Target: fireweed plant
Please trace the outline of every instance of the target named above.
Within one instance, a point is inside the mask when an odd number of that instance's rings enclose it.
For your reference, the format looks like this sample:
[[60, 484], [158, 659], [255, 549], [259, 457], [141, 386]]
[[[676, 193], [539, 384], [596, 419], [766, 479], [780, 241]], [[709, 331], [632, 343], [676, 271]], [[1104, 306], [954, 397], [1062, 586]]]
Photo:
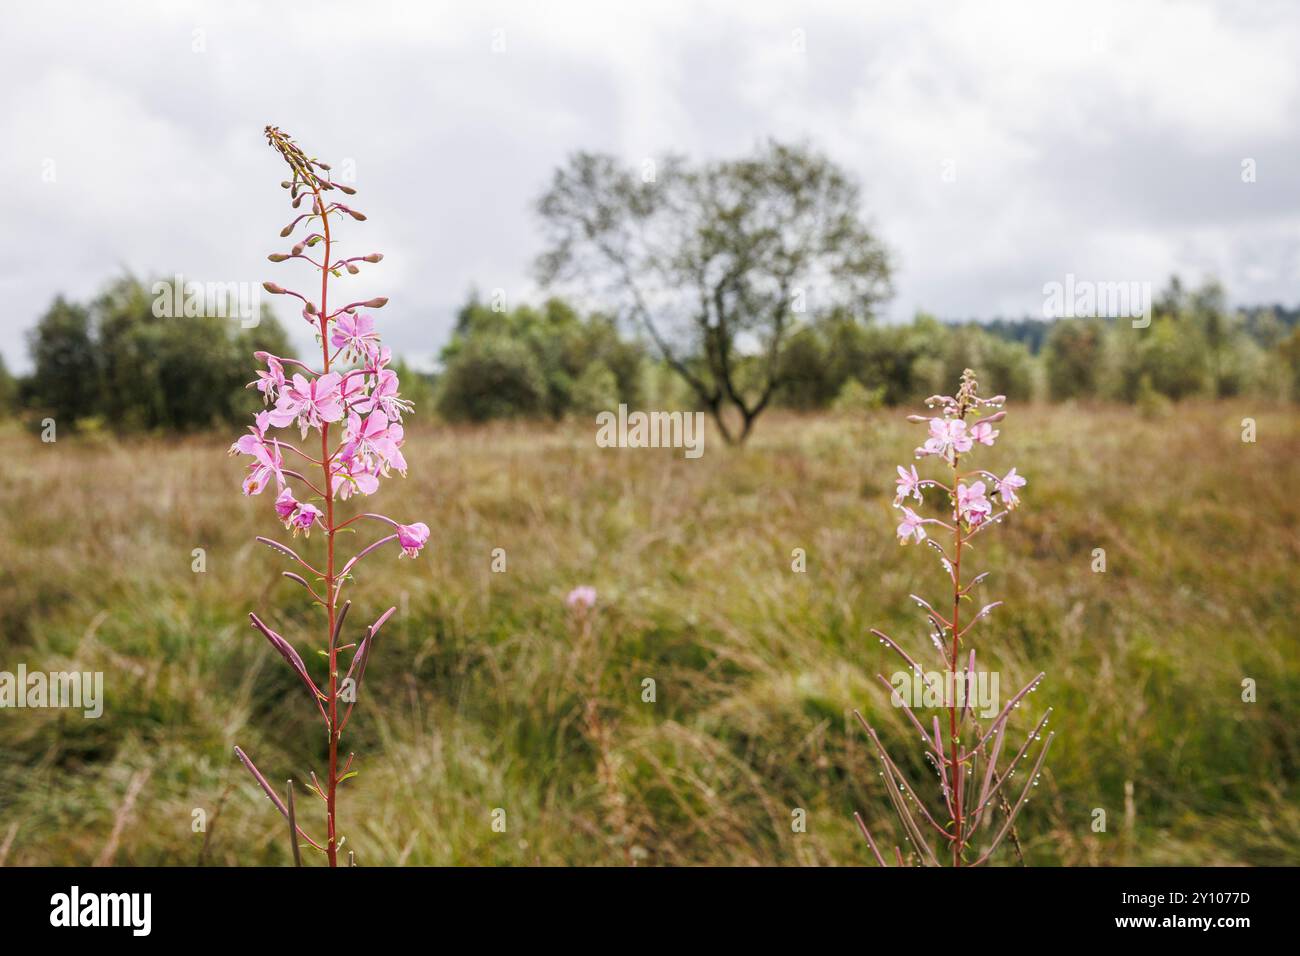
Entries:
[[[976, 540], [1019, 504], [1018, 490], [1027, 484], [1014, 467], [1002, 477], [981, 469], [963, 469], [964, 458], [977, 444], [992, 446], [1000, 433], [994, 426], [1005, 418], [1004, 395], [980, 399], [974, 373], [965, 370], [956, 396], [930, 396], [926, 407], [942, 409], [940, 417], [909, 415], [909, 421], [928, 424], [929, 437], [916, 451], [917, 460], [936, 458], [947, 464], [947, 482], [920, 477], [915, 465], [898, 468], [896, 506], [903, 515], [896, 531], [901, 543], [920, 542], [935, 550], [951, 585], [951, 610], [947, 616], [921, 597], [910, 595], [929, 620], [931, 642], [943, 669], [930, 674], [890, 636], [874, 628], [871, 632], [902, 659], [910, 672], [927, 685], [926, 703], [941, 702], [945, 720], [936, 715], [928, 728], [916, 713], [921, 701], [910, 700], [882, 675], [878, 675], [923, 741], [926, 759], [936, 773], [943, 804], [932, 813], [889, 755], [874, 729], [855, 711], [881, 761], [880, 773], [911, 848], [910, 861], [936, 866], [949, 857], [953, 866], [984, 864], [1009, 834], [1020, 852], [1013, 824], [1035, 783], [1053, 735], [1041, 736], [1051, 711], [1049, 707], [1021, 745], [1007, 745], [1009, 717], [1044, 678], [1041, 672], [1007, 701], [985, 729], [973, 709], [977, 674], [971, 629], [1003, 602], [987, 603], [963, 624], [962, 608], [988, 574], [984, 571], [963, 584], [962, 561]], [[1036, 760], [1013, 805], [1006, 799], [1007, 784], [1024, 765], [1035, 743], [1039, 743]], [[905, 502], [923, 506], [928, 492], [937, 493], [944, 518], [926, 517]], [[887, 863], [860, 814], [854, 816], [878, 865]], [[995, 807], [1002, 812], [995, 832], [982, 849], [975, 845], [977, 831], [993, 824]], [[903, 866], [904, 854], [895, 846], [894, 861]], [[1000, 770], [999, 759], [1014, 750]], [[943, 535], [943, 545], [927, 529]]]
[[[391, 607], [367, 628], [360, 642], [341, 644], [350, 601], [340, 602], [341, 591], [362, 559], [391, 542], [414, 558], [429, 538], [425, 523], [401, 524], [381, 514], [361, 513], [342, 521], [336, 520], [336, 499], [371, 495], [393, 469], [405, 476], [402, 416], [413, 407], [399, 396], [398, 376], [389, 367], [391, 351], [380, 343], [373, 318], [360, 310], [384, 307], [388, 299], [379, 297], [329, 310], [330, 279], [360, 272], [359, 263], [379, 263], [382, 254], [335, 258], [336, 228], [343, 216], [362, 222], [367, 217], [333, 197], [356, 194], [354, 188], [331, 180], [330, 166], [306, 155], [286, 133], [267, 126], [266, 139], [288, 164], [293, 178], [282, 183], [294, 209], [307, 208], [279, 233], [284, 239], [301, 229], [307, 233], [286, 253], [270, 254], [270, 262], [303, 261], [316, 268], [320, 277], [318, 302], [268, 281], [263, 287], [272, 294], [293, 296], [303, 302], [302, 317], [315, 327], [320, 347], [320, 367], [259, 351], [255, 357], [264, 364], [253, 383], [267, 406], [229, 452], [251, 457], [243, 484], [244, 495], [259, 495], [274, 482], [276, 516], [295, 537], [318, 529], [323, 542], [322, 569], [285, 544], [262, 536], [256, 539], [310, 574], [310, 578], [289, 570], [282, 574], [304, 588], [325, 612], [324, 645], [329, 670], [324, 685], [318, 685], [293, 645], [251, 612], [250, 620], [296, 673], [316, 705], [328, 738], [328, 767], [323, 781], [312, 771], [308, 788], [325, 804], [325, 838], [314, 839], [297, 823], [291, 782], [283, 801], [243, 750], [236, 746], [236, 755], [289, 824], [294, 860], [301, 863], [299, 840], [324, 853], [329, 865], [336, 866], [341, 845], [337, 825], [339, 784], [356, 774], [351, 753], [340, 767], [340, 746], [377, 634], [396, 609]], [[388, 532], [339, 564], [335, 551], [339, 533], [360, 520], [380, 523]], [[310, 432], [314, 441], [309, 451], [271, 432], [296, 426], [304, 445]], [[351, 652], [348, 667], [340, 681], [340, 655]], [[286, 466], [301, 461], [312, 476]]]

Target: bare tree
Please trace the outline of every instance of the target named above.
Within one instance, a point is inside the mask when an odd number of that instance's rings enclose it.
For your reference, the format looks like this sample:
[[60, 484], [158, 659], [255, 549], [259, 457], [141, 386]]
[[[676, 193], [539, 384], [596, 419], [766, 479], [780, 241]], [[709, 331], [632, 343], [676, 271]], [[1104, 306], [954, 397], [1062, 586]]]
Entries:
[[[890, 293], [888, 255], [863, 219], [857, 182], [826, 157], [806, 147], [767, 142], [752, 157], [694, 164], [672, 154], [634, 170], [603, 154], [577, 153], [559, 170], [537, 205], [549, 243], [536, 266], [545, 285], [582, 281], [610, 307], [642, 325], [669, 366], [686, 381], [716, 421], [727, 443], [743, 442], [780, 385], [781, 352], [793, 326], [840, 307], [865, 316]], [[738, 428], [726, 421], [728, 408], [739, 414]]]

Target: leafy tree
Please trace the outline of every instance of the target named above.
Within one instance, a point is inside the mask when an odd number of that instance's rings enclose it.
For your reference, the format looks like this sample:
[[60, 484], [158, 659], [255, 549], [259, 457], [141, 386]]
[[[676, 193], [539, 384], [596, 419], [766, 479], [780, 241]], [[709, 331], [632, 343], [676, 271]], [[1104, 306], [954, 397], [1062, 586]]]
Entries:
[[28, 338], [34, 369], [27, 391], [27, 403], [73, 421], [97, 415], [118, 429], [191, 429], [241, 420], [259, 404], [256, 394], [246, 390], [248, 357], [256, 350], [267, 350], [283, 356], [290, 353], [286, 335], [269, 308], [263, 307], [257, 327], [245, 329], [231, 319], [192, 316], [164, 317], [154, 316], [152, 286], [128, 275], [112, 281], [87, 308], [57, 299]]
[[1106, 352], [1107, 322], [1101, 319], [1064, 319], [1054, 322], [1044, 345], [1044, 356], [1047, 384], [1051, 397], [1057, 400], [1095, 397], [1098, 393], [1103, 356]]
[[100, 375], [89, 310], [82, 306], [71, 303], [59, 295], [28, 335], [28, 347], [34, 371], [25, 389], [27, 404], [50, 414], [60, 421], [69, 424], [96, 413], [100, 395]]
[[438, 409], [447, 420], [480, 422], [496, 418], [528, 417], [542, 414], [546, 407], [547, 395], [546, 383], [534, 353], [526, 343], [504, 334], [469, 337], [457, 348], [440, 381]]
[[613, 409], [619, 404], [619, 390], [617, 377], [603, 361], [595, 360], [590, 363], [574, 384], [572, 396], [572, 407], [575, 412], [590, 414]]
[[[782, 355], [797, 317], [812, 319], [841, 308], [865, 316], [889, 293], [890, 269], [886, 252], [862, 217], [859, 186], [828, 158], [805, 147], [768, 142], [749, 157], [692, 164], [677, 156], [663, 157], [653, 169], [632, 170], [608, 155], [577, 153], [558, 171], [538, 204], [549, 246], [537, 263], [539, 278], [547, 285], [583, 277], [616, 313], [632, 317], [645, 328], [665, 362], [689, 384], [698, 401], [711, 412], [727, 442], [744, 440], [782, 382]], [[728, 408], [740, 417], [734, 433], [724, 414]]]
[[[639, 344], [621, 339], [613, 319], [599, 314], [584, 318], [566, 302], [552, 297], [539, 308], [523, 305], [511, 310], [492, 309], [473, 295], [460, 311], [452, 338], [441, 354], [447, 372], [442, 382], [439, 406], [449, 417], [479, 420], [483, 417], [526, 415], [546, 415], [558, 419], [574, 410], [587, 411], [583, 403], [592, 400], [590, 377], [580, 402], [577, 390], [581, 380], [595, 364], [613, 377], [613, 388], [604, 390], [614, 406], [620, 401], [635, 403], [640, 391], [644, 351]], [[481, 371], [488, 371], [492, 349], [504, 348], [506, 352], [492, 370], [509, 384], [510, 399], [492, 403], [463, 367], [468, 355]], [[541, 382], [540, 401], [534, 402], [531, 397], [535, 378]], [[530, 356], [523, 361], [521, 350]]]
[[17, 382], [8, 369], [2, 356], [0, 356], [0, 415], [9, 415], [14, 411], [17, 401]]
[[1023, 402], [1033, 398], [1035, 386], [1035, 367], [1028, 350], [1022, 343], [998, 338], [978, 324], [970, 323], [950, 330], [940, 344], [943, 366], [941, 383], [959, 380], [964, 369], [970, 368], [976, 373], [978, 381], [992, 393], [1006, 394], [1012, 401]]

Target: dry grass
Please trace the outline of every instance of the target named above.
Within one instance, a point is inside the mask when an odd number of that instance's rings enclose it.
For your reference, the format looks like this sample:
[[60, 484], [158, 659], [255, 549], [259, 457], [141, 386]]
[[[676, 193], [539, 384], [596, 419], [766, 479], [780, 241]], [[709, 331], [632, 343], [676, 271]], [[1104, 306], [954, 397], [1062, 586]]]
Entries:
[[[359, 716], [348, 729], [361, 773], [344, 785], [341, 828], [363, 864], [863, 864], [869, 858], [850, 817], [855, 808], [886, 833], [892, 819], [862, 737], [847, 717], [855, 706], [889, 729], [891, 748], [921, 780], [920, 752], [872, 676], [895, 668], [867, 628], [925, 640], [906, 593], [939, 589], [941, 573], [928, 552], [894, 543], [891, 475], [916, 438], [894, 411], [863, 420], [767, 416], [742, 452], [711, 442], [697, 462], [670, 451], [597, 449], [590, 426], [415, 430], [407, 442], [413, 477], [386, 485], [377, 506], [435, 531], [418, 562], [372, 556], [351, 594], [357, 626], [393, 602], [400, 609], [372, 658]], [[1015, 408], [988, 467], [1018, 466], [1030, 479], [1024, 507], [976, 552], [975, 563], [993, 570], [988, 593], [1007, 601], [980, 634], [981, 653], [1010, 682], [1046, 670], [1035, 704], [1056, 706], [1054, 752], [1020, 828], [1031, 863], [1300, 863], [1300, 818], [1295, 797], [1300, 719], [1296, 576], [1300, 419], [1293, 409], [1232, 405], [1190, 406], [1151, 420], [1128, 409]], [[90, 863], [105, 854], [116, 864], [287, 863], [286, 827], [231, 755], [239, 742], [273, 781], [321, 767], [325, 746], [308, 700], [244, 617], [253, 609], [305, 648], [320, 643], [321, 621], [253, 536], [274, 528], [269, 500], [238, 496], [239, 465], [223, 455], [231, 436], [119, 444], [66, 437], [50, 446], [12, 430], [0, 435], [4, 480], [0, 487], [0, 668], [104, 670], [108, 703], [99, 721], [66, 711], [0, 711], [0, 836], [9, 863]], [[562, 597], [579, 582], [600, 590], [594, 642], [577, 643]], [[592, 733], [584, 710], [592, 681], [602, 733]], [[299, 788], [300, 818], [316, 830], [320, 813]], [[1242, 416], [1258, 417], [1259, 443], [1240, 442]], [[807, 549], [808, 573], [791, 572], [791, 549]], [[1241, 702], [1242, 678], [1258, 681], [1258, 703]], [[491, 550], [506, 549], [508, 572], [490, 573]], [[793, 809], [808, 811], [807, 833], [791, 832]], [[1093, 548], [1106, 549], [1107, 573], [1092, 573]], [[191, 550], [206, 549], [207, 572], [193, 573]], [[1091, 831], [1094, 808], [1107, 811], [1107, 833]], [[643, 679], [656, 681], [657, 702], [641, 702]], [[506, 810], [507, 833], [492, 831], [493, 809]], [[195, 809], [207, 812], [207, 833], [192, 830]]]

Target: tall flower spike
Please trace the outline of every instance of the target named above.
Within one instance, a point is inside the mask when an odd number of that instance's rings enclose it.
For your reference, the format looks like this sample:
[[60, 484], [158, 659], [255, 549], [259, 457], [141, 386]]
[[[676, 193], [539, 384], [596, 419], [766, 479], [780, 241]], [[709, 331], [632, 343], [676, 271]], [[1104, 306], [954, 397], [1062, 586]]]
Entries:
[[[338, 785], [352, 773], [338, 762], [342, 733], [357, 698], [350, 694], [341, 720], [338, 653], [354, 645], [340, 643], [349, 602], [340, 603], [341, 590], [361, 558], [395, 541], [401, 545], [399, 556], [417, 556], [430, 534], [424, 522], [402, 524], [380, 514], [364, 513], [340, 522], [334, 499], [375, 493], [392, 469], [405, 475], [404, 430], [397, 420], [413, 406], [400, 398], [398, 376], [387, 366], [390, 352], [382, 346], [373, 318], [356, 310], [381, 308], [388, 299], [375, 297], [329, 312], [330, 279], [359, 272], [356, 262], [379, 263], [380, 253], [332, 262], [334, 231], [340, 217], [364, 222], [362, 212], [326, 198], [334, 191], [354, 196], [355, 188], [331, 181], [330, 166], [306, 154], [283, 130], [267, 126], [267, 142], [282, 155], [293, 176], [284, 183], [294, 210], [309, 205], [279, 233], [285, 239], [301, 228], [307, 232], [287, 253], [271, 253], [270, 262], [306, 261], [319, 275], [319, 301], [270, 281], [264, 284], [268, 292], [301, 300], [304, 317], [315, 326], [321, 350], [319, 369], [295, 359], [258, 352], [254, 357], [264, 366], [252, 383], [270, 408], [259, 413], [249, 433], [232, 444], [230, 452], [252, 457], [243, 486], [245, 494], [258, 495], [274, 477], [279, 492], [272, 507], [287, 530], [306, 535], [315, 527], [323, 529], [323, 570], [318, 569], [281, 542], [257, 538], [319, 579], [316, 587], [295, 572], [282, 572], [306, 588], [325, 610], [324, 649], [329, 669], [323, 686], [313, 680], [302, 657], [290, 642], [252, 614], [251, 621], [310, 691], [328, 735], [329, 764], [324, 782], [311, 780], [326, 805], [326, 836], [316, 841], [294, 819], [292, 829], [336, 867], [341, 840], [337, 831]], [[399, 529], [364, 546], [339, 568], [335, 552], [336, 532], [364, 517]], [[267, 434], [271, 428], [295, 428], [303, 441], [312, 432], [319, 438], [319, 452], [301, 449], [282, 437]], [[239, 747], [235, 752], [282, 815], [289, 813], [283, 802]], [[396, 609], [390, 608], [366, 631], [360, 663], [363, 671], [376, 632]], [[296, 468], [305, 461], [319, 470], [319, 477], [286, 468], [285, 451], [292, 452]]]
[[[961, 566], [963, 553], [971, 537], [997, 522], [1020, 502], [1017, 492], [1028, 483], [1013, 467], [1002, 477], [982, 469], [962, 470], [962, 458], [978, 445], [991, 446], [1002, 432], [991, 427], [1006, 416], [1001, 410], [968, 424], [967, 416], [1004, 405], [1005, 397], [980, 398], [975, 373], [965, 370], [955, 397], [935, 395], [926, 400], [927, 408], [939, 408], [939, 417], [909, 415], [907, 420], [928, 426], [927, 440], [917, 449], [918, 458], [940, 457], [949, 468], [948, 481], [921, 479], [916, 470], [899, 467], [894, 505], [903, 514], [896, 530], [901, 543], [924, 540], [939, 552], [941, 563], [953, 588], [950, 619], [919, 595], [910, 596], [926, 616], [933, 645], [944, 673], [926, 675], [918, 662], [883, 632], [873, 630], [881, 643], [903, 659], [907, 681], [893, 682], [878, 674], [926, 745], [926, 756], [937, 773], [941, 802], [932, 813], [890, 758], [875, 730], [857, 714], [881, 762], [888, 795], [918, 862], [937, 866], [947, 858], [955, 866], [985, 863], [1009, 834], [1018, 854], [1020, 848], [1015, 821], [1034, 786], [1053, 735], [1041, 735], [1049, 715], [1044, 714], [1023, 745], [999, 768], [1010, 717], [1044, 677], [1039, 673], [999, 710], [985, 730], [970, 697], [980, 681], [970, 634], [1002, 601], [988, 602], [962, 625], [962, 602], [988, 573], [979, 574], [963, 587]], [[902, 502], [913, 497], [919, 509], [925, 502], [925, 491], [945, 492], [948, 501], [939, 504], [943, 517], [927, 517]], [[946, 722], [936, 714], [929, 732], [916, 714], [938, 686]], [[986, 846], [975, 846], [977, 829], [997, 807], [1003, 820]], [[1024, 768], [1036, 743], [1037, 755], [1014, 804], [1006, 796], [1011, 777]], [[854, 815], [874, 860], [883, 867], [887, 863], [861, 814]], [[897, 690], [914, 676], [927, 687], [922, 700], [909, 700]], [[926, 536], [925, 525], [935, 526], [951, 537], [951, 551]], [[896, 847], [894, 857], [901, 866], [905, 857]], [[995, 515], [993, 498], [1003, 510]]]

